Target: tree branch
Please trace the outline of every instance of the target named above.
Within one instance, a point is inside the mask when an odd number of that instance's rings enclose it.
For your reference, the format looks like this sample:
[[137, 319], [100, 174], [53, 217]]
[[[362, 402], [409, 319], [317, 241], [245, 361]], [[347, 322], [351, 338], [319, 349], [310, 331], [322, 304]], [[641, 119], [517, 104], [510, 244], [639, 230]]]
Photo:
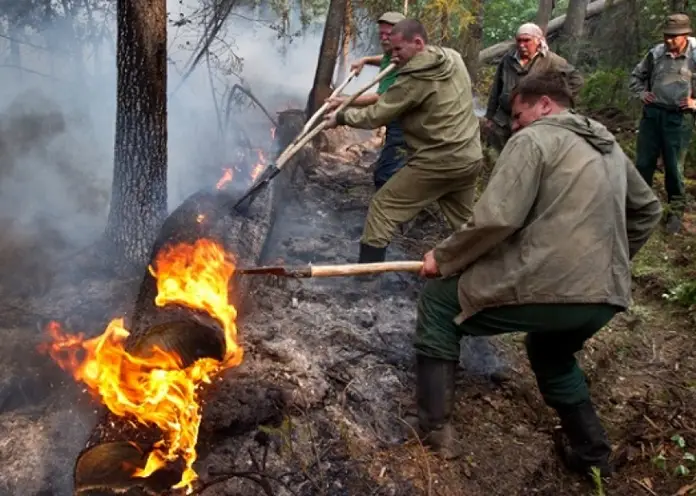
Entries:
[[[500, 57], [513, 47], [515, 43], [514, 39], [510, 39], [493, 45], [484, 49], [479, 52], [479, 63], [488, 63]], [[585, 17], [586, 20], [594, 16], [601, 14], [606, 10], [614, 7], [624, 2], [626, 0], [595, 0], [588, 4]], [[563, 26], [567, 16], [564, 14], [549, 21], [547, 29], [547, 36], [551, 35], [560, 30]]]

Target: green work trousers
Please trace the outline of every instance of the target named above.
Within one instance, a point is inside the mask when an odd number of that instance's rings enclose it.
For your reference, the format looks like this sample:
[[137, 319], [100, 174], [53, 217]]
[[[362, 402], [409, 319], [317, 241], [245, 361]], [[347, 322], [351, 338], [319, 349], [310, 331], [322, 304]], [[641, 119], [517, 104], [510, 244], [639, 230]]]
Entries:
[[431, 280], [427, 282], [419, 298], [414, 346], [417, 354], [446, 360], [459, 361], [460, 353], [460, 340], [464, 335], [477, 336], [489, 336], [517, 332], [527, 332], [525, 342], [527, 354], [541, 393], [547, 405], [555, 408], [577, 404], [590, 398], [584, 375], [575, 358], [575, 353], [581, 350], [585, 342], [611, 320], [621, 308], [606, 304], [531, 304], [506, 306], [484, 309], [458, 325], [453, 320], [462, 311], [458, 299], [458, 276], [448, 278]]
[[361, 239], [362, 243], [378, 248], [383, 248], [389, 245], [400, 224], [410, 221], [422, 210], [436, 201], [452, 229], [456, 230], [470, 218], [475, 194], [476, 179], [483, 162], [479, 161], [476, 165], [461, 171], [450, 171], [444, 172], [420, 169], [407, 165], [396, 172], [375, 194], [370, 203]]
[[653, 176], [657, 167], [657, 161], [661, 154], [664, 163], [665, 181], [665, 187], [671, 209], [678, 213], [682, 213], [685, 205], [685, 190], [683, 176], [684, 162], [693, 131], [694, 119], [692, 114], [679, 111], [666, 109], [655, 105], [645, 105], [640, 123], [636, 151], [636, 167], [646, 182], [652, 187]]

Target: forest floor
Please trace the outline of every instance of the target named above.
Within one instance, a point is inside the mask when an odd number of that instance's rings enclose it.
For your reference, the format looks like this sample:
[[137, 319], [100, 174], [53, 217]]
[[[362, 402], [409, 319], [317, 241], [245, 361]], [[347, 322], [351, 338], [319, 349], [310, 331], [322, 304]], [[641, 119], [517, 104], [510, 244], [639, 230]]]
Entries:
[[[204, 410], [198, 469], [202, 484], [196, 492], [202, 495], [484, 495], [696, 495], [696, 319], [687, 309], [663, 297], [685, 280], [696, 278], [694, 212], [688, 213], [686, 233], [672, 237], [657, 231], [634, 262], [635, 303], [586, 344], [579, 357], [591, 383], [592, 395], [615, 448], [618, 473], [598, 487], [565, 472], [554, 454], [551, 434], [557, 419], [543, 403], [525, 356], [521, 335], [464, 339], [457, 381], [455, 424], [465, 456], [446, 463], [414, 441], [405, 441], [409, 430], [399, 416], [412, 404], [414, 388], [412, 340], [417, 294], [424, 281], [412, 275], [384, 275], [380, 291], [346, 278], [283, 281], [270, 278], [253, 294], [253, 311], [239, 323], [245, 355], [243, 364], [226, 372], [209, 395]], [[4, 283], [1, 293], [0, 388], [0, 495], [70, 495], [72, 465], [93, 424], [95, 408], [78, 385], [35, 349], [48, 319], [66, 320], [69, 328], [99, 335], [111, 318], [127, 313], [140, 281], [92, 275], [86, 262], [76, 257], [42, 290], [37, 289], [29, 272], [14, 283]], [[289, 264], [355, 262], [362, 225], [373, 186], [368, 168], [375, 158], [377, 139], [366, 153], [351, 151], [370, 137], [361, 133], [333, 153], [321, 153], [320, 163], [307, 169], [307, 181], [281, 211], [269, 240], [268, 263], [280, 259]], [[388, 252], [388, 259], [418, 259], [448, 232], [438, 210], [424, 212], [397, 237]], [[283, 391], [285, 408], [275, 412], [256, 387], [241, 395], [237, 386], [254, 383]], [[245, 411], [252, 427], [219, 429], [225, 416], [239, 418], [233, 408]], [[695, 181], [689, 180], [691, 194], [696, 195]]]

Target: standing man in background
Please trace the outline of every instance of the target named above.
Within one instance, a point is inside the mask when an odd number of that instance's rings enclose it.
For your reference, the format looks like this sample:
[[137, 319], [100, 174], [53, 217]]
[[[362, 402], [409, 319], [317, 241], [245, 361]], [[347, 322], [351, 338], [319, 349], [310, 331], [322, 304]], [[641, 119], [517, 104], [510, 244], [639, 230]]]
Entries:
[[397, 65], [397, 78], [375, 104], [362, 108], [349, 108], [326, 116], [328, 128], [345, 125], [361, 129], [375, 129], [397, 119], [402, 127], [409, 152], [406, 165], [393, 175], [371, 200], [360, 244], [359, 263], [384, 261], [387, 249], [399, 225], [409, 221], [430, 204], [437, 202], [453, 231], [469, 220], [475, 193], [476, 180], [482, 164], [479, 121], [474, 112], [472, 86], [468, 71], [460, 54], [451, 49], [428, 45], [426, 29], [416, 19], [405, 19], [394, 26], [391, 33], [392, 59]]
[[[402, 129], [397, 121], [394, 120], [386, 124], [386, 133], [382, 150], [376, 164], [373, 176], [375, 187], [378, 191], [388, 180], [391, 176], [405, 165], [407, 151]], [[404, 19], [404, 15], [398, 12], [386, 12], [378, 20], [378, 26], [380, 42], [383, 51], [382, 55], [363, 57], [351, 65], [350, 70], [359, 74], [365, 64], [378, 66], [380, 71], [386, 68], [391, 62], [391, 53], [392, 49], [389, 39], [394, 25]], [[350, 106], [357, 107], [364, 107], [376, 103], [380, 95], [384, 93], [396, 79], [397, 73], [394, 71], [380, 82], [376, 93], [364, 94], [358, 97]], [[328, 100], [330, 110], [337, 108], [347, 97], [340, 96]]]
[[565, 73], [572, 96], [576, 98], [583, 84], [583, 78], [579, 71], [572, 66], [562, 57], [551, 51], [548, 46], [543, 32], [539, 26], [533, 23], [527, 23], [520, 26], [516, 34], [516, 47], [504, 55], [498, 66], [489, 95], [487, 107], [483, 125], [488, 145], [500, 153], [512, 133], [511, 126], [512, 119], [510, 95], [514, 87], [524, 75], [550, 71]]
[[681, 230], [681, 221], [685, 207], [685, 190], [683, 178], [683, 165], [693, 131], [696, 102], [694, 95], [696, 72], [696, 38], [688, 36], [692, 31], [689, 17], [684, 14], [673, 14], [668, 17], [664, 26], [664, 42], [653, 47], [633, 70], [629, 87], [644, 104], [636, 146], [636, 166], [647, 183], [651, 186], [659, 155], [663, 158], [665, 183], [668, 200], [666, 231], [674, 235]]

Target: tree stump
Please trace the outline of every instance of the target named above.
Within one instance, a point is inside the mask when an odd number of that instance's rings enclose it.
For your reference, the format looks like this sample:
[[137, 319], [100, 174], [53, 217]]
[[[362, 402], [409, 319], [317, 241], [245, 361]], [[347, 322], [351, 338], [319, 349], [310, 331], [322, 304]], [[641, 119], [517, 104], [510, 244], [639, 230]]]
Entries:
[[[191, 244], [201, 239], [213, 240], [224, 247], [225, 251], [234, 255], [238, 266], [258, 264], [278, 209], [305, 178], [302, 166], [310, 158], [311, 150], [300, 151], [256, 198], [243, 215], [233, 210], [232, 205], [244, 192], [240, 190], [226, 191], [206, 190], [195, 193], [172, 212], [161, 227], [150, 255], [150, 265], [161, 251], [181, 243]], [[118, 494], [136, 495], [165, 494], [180, 481], [185, 467], [184, 461], [171, 463], [144, 478], [134, 477], [134, 468], [143, 468], [149, 454], [163, 434], [157, 429], [132, 422], [107, 410], [102, 414], [85, 447], [78, 457], [73, 474], [75, 494], [92, 496]], [[226, 353], [225, 340], [220, 323], [206, 313], [180, 305], [155, 306], [157, 288], [155, 279], [147, 270], [127, 326], [131, 333], [126, 342], [126, 349], [132, 356], [145, 357], [157, 346], [167, 351], [174, 351], [182, 360], [182, 370], [200, 358], [223, 359]], [[248, 309], [248, 297], [261, 278], [233, 274], [228, 291], [228, 298], [238, 311], [238, 321]], [[277, 140], [282, 150], [295, 137], [304, 124], [303, 110], [289, 110], [280, 113]], [[260, 410], [271, 412], [275, 407], [282, 408], [282, 397], [272, 390], [271, 394], [250, 395], [269, 404], [259, 405]], [[225, 422], [235, 425], [235, 410], [230, 410]], [[253, 428], [246, 419], [239, 418], [239, 429]], [[235, 394], [234, 387], [225, 389], [225, 394]], [[249, 389], [249, 384], [239, 384], [239, 388]]]

